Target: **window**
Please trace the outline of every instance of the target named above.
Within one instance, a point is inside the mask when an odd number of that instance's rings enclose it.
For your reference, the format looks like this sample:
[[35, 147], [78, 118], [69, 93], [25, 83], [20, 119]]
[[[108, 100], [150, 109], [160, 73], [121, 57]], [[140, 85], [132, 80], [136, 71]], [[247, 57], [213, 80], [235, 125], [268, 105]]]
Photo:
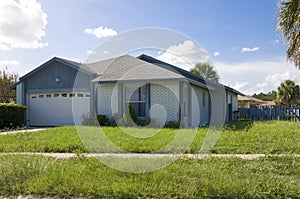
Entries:
[[202, 107], [205, 107], [206, 105], [206, 93], [204, 92], [202, 92]]
[[86, 94], [86, 97], [90, 97], [90, 94]]
[[139, 117], [145, 117], [146, 115], [146, 87], [144, 86], [140, 87], [135, 89], [135, 88], [126, 87], [125, 93], [126, 101], [126, 106], [131, 105], [134, 109]]
[[37, 98], [38, 97], [34, 95], [30, 97], [32, 98], [33, 99]]
[[69, 96], [70, 98], [75, 97], [75, 94], [74, 93], [70, 93]]
[[84, 94], [77, 94], [77, 97], [84, 97]]
[[59, 96], [59, 94], [57, 92], [55, 95], [54, 93], [54, 98], [58, 98]]
[[44, 95], [39, 95], [38, 97], [40, 98], [44, 98]]
[[52, 96], [52, 94], [46, 94], [46, 98], [51, 98]]
[[62, 93], [61, 96], [63, 97], [67, 97], [67, 93]]

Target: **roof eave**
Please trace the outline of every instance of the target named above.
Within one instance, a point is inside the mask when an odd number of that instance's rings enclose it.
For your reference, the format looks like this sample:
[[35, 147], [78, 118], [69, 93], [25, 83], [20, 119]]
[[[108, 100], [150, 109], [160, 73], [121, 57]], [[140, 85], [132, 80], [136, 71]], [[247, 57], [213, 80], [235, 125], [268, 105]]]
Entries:
[[53, 57], [53, 58], [44, 63], [35, 69], [30, 72], [19, 78], [19, 82], [24, 80], [32, 75], [37, 72], [44, 68], [46, 66], [56, 61], [57, 62], [61, 63], [70, 67], [74, 69], [84, 73], [88, 75], [93, 75], [95, 74], [83, 68], [74, 64], [68, 62], [62, 59], [57, 57]]
[[120, 83], [139, 82], [152, 83], [162, 81], [181, 81], [185, 79], [183, 78], [163, 78], [147, 79], [127, 79], [129, 80], [124, 79], [116, 80], [96, 80], [97, 78], [91, 81], [94, 82], [98, 82], [98, 84], [105, 83]]

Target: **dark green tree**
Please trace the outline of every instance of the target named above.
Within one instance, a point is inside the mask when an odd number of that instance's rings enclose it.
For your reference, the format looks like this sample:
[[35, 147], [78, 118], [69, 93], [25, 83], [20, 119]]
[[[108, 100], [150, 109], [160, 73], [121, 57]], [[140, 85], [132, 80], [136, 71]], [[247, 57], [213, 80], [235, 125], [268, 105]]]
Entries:
[[12, 101], [16, 101], [16, 94], [15, 90], [11, 90], [10, 87], [11, 86], [17, 82], [18, 78], [18, 74], [10, 72], [9, 72], [7, 68], [1, 71], [0, 72], [0, 102], [3, 103], [8, 103]]
[[271, 101], [276, 100], [277, 94], [277, 92], [273, 90], [267, 93], [262, 93], [262, 92], [258, 94], [255, 93], [255, 94], [251, 96], [254, 97], [258, 99], [260, 99], [264, 101]]
[[282, 0], [280, 1], [279, 12], [277, 16], [277, 17], [279, 21], [278, 24], [278, 29], [279, 29], [286, 40], [287, 45], [288, 43], [287, 55], [287, 59], [294, 62], [297, 68], [300, 69], [300, 50], [299, 52], [300, 46], [300, 0]]
[[199, 63], [195, 65], [196, 66], [189, 71], [195, 74], [200, 75], [201, 75], [201, 76], [210, 80], [212, 80], [216, 82], [218, 82], [220, 78], [217, 72], [218, 71], [215, 71], [213, 66], [212, 66], [208, 63]]
[[290, 107], [294, 106], [298, 104], [299, 104], [300, 98], [300, 89], [299, 85], [295, 85], [297, 84], [293, 81], [291, 80], [287, 80], [280, 84], [280, 85], [277, 90], [277, 103], [281, 105], [284, 105]]

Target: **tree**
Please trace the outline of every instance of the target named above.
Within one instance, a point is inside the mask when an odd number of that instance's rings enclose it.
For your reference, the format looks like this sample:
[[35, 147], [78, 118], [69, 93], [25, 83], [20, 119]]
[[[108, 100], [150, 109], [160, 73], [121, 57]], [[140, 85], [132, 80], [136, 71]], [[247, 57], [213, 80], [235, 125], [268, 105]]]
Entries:
[[215, 71], [213, 66], [212, 66], [208, 63], [199, 63], [195, 65], [196, 66], [189, 71], [195, 74], [200, 75], [203, 77], [214, 81], [217, 82], [219, 81], [219, 76], [217, 72], [218, 71]]
[[255, 94], [251, 96], [254, 97], [258, 99], [260, 99], [264, 101], [271, 101], [276, 100], [277, 92], [273, 90], [267, 93], [262, 93], [262, 92], [258, 94], [255, 93]]
[[11, 86], [17, 82], [18, 78], [18, 74], [10, 72], [9, 72], [7, 69], [7, 68], [2, 71], [0, 71], [0, 102], [3, 103], [8, 103], [16, 100], [16, 95], [15, 90], [11, 90], [10, 87]]
[[300, 100], [300, 89], [299, 85], [295, 85], [297, 84], [293, 81], [291, 80], [287, 80], [280, 84], [280, 85], [277, 90], [277, 103], [279, 103], [281, 105], [290, 106], [288, 107], [294, 106], [298, 104]]
[[286, 40], [287, 45], [288, 43], [287, 55], [287, 59], [294, 62], [297, 68], [300, 69], [300, 50], [299, 52], [300, 46], [300, 0], [281, 0], [280, 5], [279, 12], [277, 16], [279, 20], [278, 25], [278, 29], [279, 29]]

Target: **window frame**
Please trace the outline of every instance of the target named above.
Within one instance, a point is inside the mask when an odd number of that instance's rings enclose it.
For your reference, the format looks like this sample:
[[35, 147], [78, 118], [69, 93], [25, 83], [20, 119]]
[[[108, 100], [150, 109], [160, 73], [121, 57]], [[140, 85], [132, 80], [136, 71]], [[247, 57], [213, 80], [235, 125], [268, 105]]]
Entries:
[[[130, 96], [128, 100], [127, 98], [127, 94], [129, 91], [129, 89], [133, 89], [133, 88], [128, 85], [126, 86], [124, 86], [124, 91], [125, 105], [126, 109], [130, 104], [133, 107], [137, 114], [139, 119], [145, 119], [147, 115], [147, 109], [146, 111], [147, 102], [146, 104], [147, 97], [147, 93], [146, 85], [143, 85], [134, 89]], [[136, 96], [135, 92], [139, 92], [137, 94], [137, 100], [131, 100], [131, 99], [135, 94]], [[137, 104], [137, 110], [136, 110], [134, 105], [132, 104]], [[142, 90], [143, 88], [144, 92]]]

